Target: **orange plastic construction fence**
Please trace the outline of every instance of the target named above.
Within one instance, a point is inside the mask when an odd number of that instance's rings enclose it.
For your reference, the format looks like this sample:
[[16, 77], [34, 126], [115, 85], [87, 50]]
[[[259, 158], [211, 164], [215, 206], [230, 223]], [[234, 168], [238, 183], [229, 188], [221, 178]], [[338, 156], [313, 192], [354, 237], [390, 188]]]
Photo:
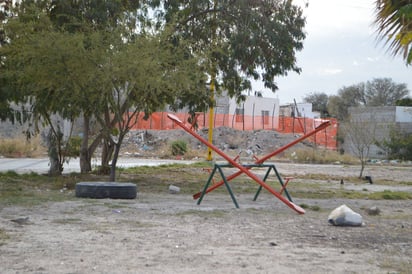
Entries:
[[[316, 119], [299, 117], [267, 116], [254, 116], [242, 115], [220, 114], [214, 114], [214, 123], [213, 127], [228, 127], [240, 130], [274, 130], [281, 133], [304, 134], [311, 131], [316, 127], [322, 123], [325, 119]], [[155, 112], [146, 120], [143, 119], [144, 114], [140, 114], [137, 118], [137, 121], [131, 130], [139, 130], [143, 129], [158, 130], [180, 129], [167, 116], [168, 112]], [[337, 137], [338, 125], [336, 119], [326, 119], [332, 121], [332, 125], [310, 137], [307, 141], [332, 149], [337, 149]], [[209, 113], [196, 113], [194, 120], [188, 113], [174, 113], [180, 120], [185, 122], [190, 127], [196, 129], [209, 128]]]

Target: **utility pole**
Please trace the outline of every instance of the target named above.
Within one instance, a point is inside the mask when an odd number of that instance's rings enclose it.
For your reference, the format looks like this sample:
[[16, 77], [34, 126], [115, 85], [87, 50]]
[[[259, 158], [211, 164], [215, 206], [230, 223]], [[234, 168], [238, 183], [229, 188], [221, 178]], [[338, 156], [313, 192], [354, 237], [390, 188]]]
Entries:
[[[211, 64], [211, 79], [210, 86], [211, 100], [212, 104], [209, 109], [209, 125], [208, 138], [208, 142], [212, 144], [213, 142], [213, 138], [214, 116], [214, 109], [213, 105], [214, 101], [215, 85], [216, 69], [215, 60], [212, 59]], [[211, 38], [211, 40], [212, 52], [214, 48], [216, 43], [216, 32], [217, 26], [216, 22], [217, 18], [216, 14], [217, 4], [217, 0], [214, 0], [214, 6], [213, 23]], [[212, 156], [212, 150], [209, 146], [208, 148], [207, 157], [207, 161], [212, 161], [213, 157]]]

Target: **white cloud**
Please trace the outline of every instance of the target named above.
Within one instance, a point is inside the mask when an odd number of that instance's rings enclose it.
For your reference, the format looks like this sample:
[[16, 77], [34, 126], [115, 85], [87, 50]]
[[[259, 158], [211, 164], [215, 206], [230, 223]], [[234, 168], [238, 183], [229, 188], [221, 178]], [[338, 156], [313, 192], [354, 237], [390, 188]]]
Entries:
[[369, 16], [365, 16], [365, 13], [372, 13], [374, 0], [361, 1], [357, 0], [348, 0], [344, 1], [340, 0], [310, 0], [307, 8], [304, 8], [304, 15], [306, 16], [307, 22], [306, 31], [310, 34], [318, 36], [323, 36], [333, 34], [351, 32], [351, 33], [361, 31], [358, 25], [369, 25], [370, 23]]
[[380, 57], [378, 56], [374, 56], [376, 57], [368, 57], [366, 58], [368, 62], [376, 62], [380, 60]]
[[[385, 45], [377, 44], [376, 33], [372, 25], [374, 18], [373, 12], [375, 0], [309, 0], [309, 5], [305, 12], [307, 16], [307, 37], [304, 43], [304, 49], [297, 53], [297, 65], [302, 68], [301, 74], [291, 73], [286, 77], [276, 79], [279, 88], [275, 96], [279, 97], [281, 103], [293, 102], [293, 98], [298, 101], [310, 92], [324, 92], [329, 95], [334, 94], [342, 87], [368, 81], [377, 78], [392, 78], [395, 83], [407, 83], [408, 88], [412, 90], [412, 66], [406, 67], [404, 61], [400, 56], [394, 57], [388, 53]], [[297, 5], [308, 1], [308, 0], [296, 1]], [[260, 90], [264, 90], [263, 85], [258, 85]], [[269, 91], [264, 94], [271, 94]]]
[[318, 70], [318, 74], [322, 76], [335, 75], [343, 72], [343, 70], [338, 68], [325, 68]]

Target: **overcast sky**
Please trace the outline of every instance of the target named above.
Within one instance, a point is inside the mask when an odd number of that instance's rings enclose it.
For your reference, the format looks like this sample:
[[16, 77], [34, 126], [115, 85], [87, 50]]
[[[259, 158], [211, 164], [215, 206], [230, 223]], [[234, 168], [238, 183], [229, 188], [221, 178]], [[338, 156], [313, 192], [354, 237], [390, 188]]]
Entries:
[[[329, 95], [337, 94], [339, 88], [372, 80], [376, 78], [390, 78], [396, 83], [406, 83], [409, 90], [412, 90], [412, 66], [407, 67], [400, 56], [394, 57], [388, 52], [383, 42], [377, 43], [376, 38], [376, 27], [372, 25], [374, 18], [374, 0], [308, 0], [309, 6], [303, 10], [306, 17], [306, 25], [305, 29], [307, 36], [304, 42], [304, 49], [297, 54], [297, 63], [302, 69], [301, 75], [290, 71], [289, 76], [276, 79], [279, 89], [274, 95], [269, 90], [265, 89], [262, 83], [254, 83], [253, 91], [263, 91], [264, 96], [278, 97], [281, 104], [292, 103], [294, 98], [300, 103], [304, 96], [312, 92], [323, 92]], [[305, 0], [294, 0], [296, 4], [303, 5]]]

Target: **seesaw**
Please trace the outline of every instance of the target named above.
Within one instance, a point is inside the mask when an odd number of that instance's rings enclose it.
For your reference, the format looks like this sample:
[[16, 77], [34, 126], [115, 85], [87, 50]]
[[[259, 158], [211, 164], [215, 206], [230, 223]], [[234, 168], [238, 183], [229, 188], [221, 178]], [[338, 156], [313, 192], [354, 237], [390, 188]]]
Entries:
[[[262, 165], [264, 162], [300, 142], [306, 139], [331, 125], [331, 121], [326, 121], [321, 124], [312, 131], [304, 135], [288, 144], [287, 144], [259, 159], [255, 157], [256, 160], [254, 164], [257, 165]], [[199, 192], [193, 195], [193, 199], [202, 199], [203, 195], [210, 192], [224, 184], [223, 180], [216, 183], [211, 186], [204, 191], [203, 192]], [[243, 174], [243, 170], [239, 170], [233, 174], [226, 177], [226, 180], [229, 181]], [[257, 197], [262, 188], [261, 185], [258, 191], [255, 196], [254, 201]], [[252, 167], [245, 167], [249, 169]], [[283, 185], [281, 182], [283, 190]]]
[[[207, 146], [218, 154], [230, 163], [230, 165], [239, 169], [237, 176], [244, 173], [245, 174], [256, 182], [260, 185], [260, 187], [264, 188], [276, 197], [282, 202], [295, 211], [300, 214], [304, 214], [305, 210], [299, 206], [290, 201], [285, 198], [279, 193], [272, 188], [256, 175], [250, 171], [250, 168], [244, 167], [215, 146], [206, 140], [198, 134], [189, 128], [176, 116], [172, 114], [167, 114], [168, 118], [175, 122], [179, 126], [187, 132]], [[265, 157], [258, 161], [262, 163], [266, 160], [273, 156], [269, 155]], [[217, 188], [218, 186], [213, 187]]]

